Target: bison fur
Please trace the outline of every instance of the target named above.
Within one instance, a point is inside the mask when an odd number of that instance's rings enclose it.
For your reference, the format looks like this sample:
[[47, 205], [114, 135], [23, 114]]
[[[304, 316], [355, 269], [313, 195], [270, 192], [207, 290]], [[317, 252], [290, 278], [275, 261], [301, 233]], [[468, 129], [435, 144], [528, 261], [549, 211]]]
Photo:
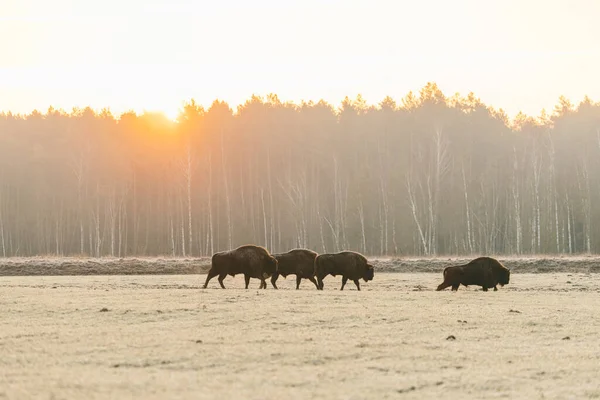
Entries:
[[366, 282], [373, 280], [374, 276], [374, 267], [368, 263], [367, 259], [362, 255], [358, 253], [349, 251], [343, 251], [338, 253], [322, 254], [316, 257], [315, 262], [315, 274], [317, 278], [318, 289], [323, 291], [323, 279], [328, 275], [336, 276], [341, 274], [342, 278], [342, 285], [340, 289], [342, 291], [348, 280], [352, 280], [355, 284], [358, 290], [360, 290], [360, 285], [359, 281], [361, 278]]
[[271, 276], [271, 282], [273, 287], [277, 289], [276, 281], [281, 274], [284, 278], [290, 275], [296, 275], [296, 288], [298, 290], [302, 279], [308, 279], [316, 286], [317, 290], [319, 287], [315, 278], [315, 258], [319, 255], [315, 252], [307, 249], [294, 249], [284, 253], [272, 254], [278, 261], [277, 271]]
[[218, 280], [221, 287], [225, 289], [223, 282], [224, 278], [228, 275], [234, 276], [237, 274], [243, 274], [245, 279], [245, 288], [248, 289], [250, 278], [261, 279], [261, 288], [266, 288], [266, 279], [273, 275], [277, 269], [277, 260], [263, 247], [252, 245], [244, 245], [232, 250], [215, 253], [212, 257], [211, 262], [211, 267], [209, 271], [203, 288], [206, 288], [209, 282], [213, 277], [218, 276]]
[[480, 286], [486, 291], [491, 288], [497, 291], [497, 285], [503, 286], [509, 283], [510, 277], [510, 270], [501, 264], [498, 260], [488, 257], [479, 257], [464, 265], [446, 267], [443, 272], [444, 281], [437, 287], [437, 291], [441, 291], [448, 287], [453, 291], [457, 291], [461, 284], [465, 286], [473, 285]]

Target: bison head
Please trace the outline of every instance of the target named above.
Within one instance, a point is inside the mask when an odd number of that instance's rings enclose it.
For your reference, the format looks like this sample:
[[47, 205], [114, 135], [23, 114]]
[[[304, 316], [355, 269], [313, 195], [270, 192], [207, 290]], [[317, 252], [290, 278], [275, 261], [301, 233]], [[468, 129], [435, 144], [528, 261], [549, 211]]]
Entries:
[[372, 265], [368, 264], [367, 263], [367, 268], [363, 277], [364, 281], [367, 282], [373, 280], [374, 276], [374, 268]]
[[271, 276], [277, 271], [278, 267], [278, 262], [276, 258], [272, 256], [269, 256], [266, 260], [264, 269], [264, 273], [269, 274], [267, 275]]
[[334, 264], [334, 260], [333, 256], [328, 254], [323, 254], [325, 255], [320, 255], [315, 258], [315, 270], [314, 272], [317, 279], [318, 289], [322, 291], [324, 286], [323, 281], [324, 277], [329, 274]]
[[510, 270], [508, 269], [501, 271], [498, 277], [498, 283], [502, 286], [509, 283], [510, 277]]

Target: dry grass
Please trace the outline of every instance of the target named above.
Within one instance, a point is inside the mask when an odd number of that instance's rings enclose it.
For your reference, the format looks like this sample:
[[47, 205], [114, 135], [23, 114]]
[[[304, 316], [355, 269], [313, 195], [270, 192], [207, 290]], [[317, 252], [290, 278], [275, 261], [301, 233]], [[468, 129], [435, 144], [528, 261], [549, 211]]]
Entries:
[[598, 316], [600, 274], [520, 274], [512, 276], [513, 282], [496, 293], [461, 287], [457, 293], [433, 291], [441, 281], [441, 273], [398, 274], [376, 273], [375, 280], [364, 284], [358, 293], [351, 284], [340, 293], [340, 278], [326, 277], [324, 292], [316, 291], [310, 282], [303, 282], [299, 291], [293, 290], [295, 279], [279, 280], [280, 290], [257, 290], [258, 280], [252, 280], [250, 290], [243, 290], [243, 277], [225, 279], [228, 290], [218, 289], [215, 281], [205, 290], [199, 288], [205, 276], [153, 276], [5, 277], [0, 280], [0, 399], [75, 399], [126, 398], [153, 399], [243, 399], [284, 398], [288, 399], [505, 398], [600, 398], [600, 320]]
[[210, 267], [210, 258], [162, 258], [158, 257], [124, 258], [118, 258], [104, 257], [100, 258], [84, 257], [18, 257], [13, 258], [0, 258], [0, 276], [28, 276], [32, 275], [45, 276], [99, 275], [176, 275], [206, 273]]
[[[170, 275], [195, 274], [206, 273], [210, 267], [210, 257], [192, 258], [147, 257], [135, 258], [108, 258], [62, 257], [29, 257], [27, 258], [0, 258], [0, 276], [12, 276], [45, 275], [49, 276], [72, 275]], [[524, 256], [516, 257], [498, 256], [497, 258], [516, 273], [575, 272], [600, 272], [600, 256], [596, 255], [582, 256], [545, 256]], [[401, 272], [405, 273], [424, 272], [440, 272], [447, 266], [467, 263], [475, 257], [454, 257], [421, 258], [409, 257], [400, 258], [384, 257], [370, 257], [378, 272]]]

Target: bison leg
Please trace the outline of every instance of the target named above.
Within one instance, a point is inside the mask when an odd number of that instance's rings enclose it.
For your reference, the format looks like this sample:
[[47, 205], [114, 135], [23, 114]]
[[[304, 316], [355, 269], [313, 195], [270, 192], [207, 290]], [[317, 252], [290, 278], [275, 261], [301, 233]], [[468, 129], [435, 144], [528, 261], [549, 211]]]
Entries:
[[343, 277], [342, 280], [342, 285], [340, 289], [341, 290], [343, 290], [345, 285], [346, 285], [348, 279], [347, 277]]
[[276, 282], [279, 276], [279, 273], [275, 272], [272, 276], [271, 279], [272, 287], [273, 285], [274, 289], [278, 289]]
[[266, 289], [267, 286], [266, 281], [265, 279], [261, 279], [261, 283], [259, 288], [262, 289]]
[[485, 292], [489, 291], [487, 290], [489, 289], [485, 286], [484, 285], [482, 290]]
[[309, 277], [311, 278], [307, 278], [317, 287], [315, 288], [319, 289], [319, 286], [317, 282], [314, 277]]
[[495, 291], [499, 290], [497, 289], [497, 285], [494, 285], [494, 291]]
[[225, 287], [223, 283], [223, 281], [227, 275], [226, 273], [221, 273], [218, 278], [218, 281], [223, 290]]
[[319, 290], [323, 290], [324, 287], [323, 280], [322, 278], [317, 277], [317, 283], [318, 281], [317, 289]]
[[454, 291], [457, 291], [460, 285], [461, 284], [456, 284], [458, 285], [452, 285], [452, 289], [450, 290]]
[[214, 277], [218, 275], [218, 273], [211, 269], [212, 270], [209, 270], [205, 283], [203, 287], [203, 288], [207, 288], [207, 286], [210, 280]]
[[356, 286], [358, 291], [362, 290], [360, 288], [360, 284], [358, 279], [355, 279], [354, 282]]
[[250, 280], [250, 275], [246, 274], [244, 275], [245, 283], [245, 289], [248, 289]]
[[301, 276], [297, 275], [296, 280], [296, 290], [298, 290], [301, 282], [302, 278]]

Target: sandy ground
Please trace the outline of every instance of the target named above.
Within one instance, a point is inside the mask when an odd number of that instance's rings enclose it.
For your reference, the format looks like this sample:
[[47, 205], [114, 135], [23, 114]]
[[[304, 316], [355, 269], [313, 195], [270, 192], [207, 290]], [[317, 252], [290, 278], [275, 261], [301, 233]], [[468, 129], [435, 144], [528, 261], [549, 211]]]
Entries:
[[326, 277], [324, 291], [316, 291], [311, 283], [304, 280], [299, 291], [293, 290], [295, 279], [278, 280], [279, 290], [257, 290], [259, 281], [251, 280], [251, 289], [244, 291], [242, 276], [225, 279], [226, 290], [218, 289], [216, 279], [203, 291], [204, 275], [47, 277], [2, 277], [0, 281], [0, 399], [122, 399], [329, 399], [522, 398], [533, 399], [600, 398], [600, 274], [521, 274], [510, 276], [514, 282], [494, 293], [461, 287], [457, 293], [433, 291], [441, 281], [441, 274], [379, 273], [358, 292], [350, 282], [345, 291], [339, 292], [340, 278]]
[[[93, 275], [166, 275], [198, 274], [205, 273], [209, 270], [211, 261], [209, 257], [190, 258], [174, 257], [137, 257], [119, 258], [103, 257], [99, 258], [85, 257], [22, 257], [0, 258], [0, 276], [27, 276], [31, 275], [48, 276]], [[600, 273], [600, 255], [586, 255], [552, 256], [548, 255], [526, 256], [499, 256], [489, 255], [497, 258], [515, 273], [577, 272], [584, 273], [591, 272]], [[439, 272], [448, 266], [467, 263], [477, 256], [449, 256], [424, 258], [412, 257], [369, 257], [370, 262], [375, 266], [377, 272]]]

